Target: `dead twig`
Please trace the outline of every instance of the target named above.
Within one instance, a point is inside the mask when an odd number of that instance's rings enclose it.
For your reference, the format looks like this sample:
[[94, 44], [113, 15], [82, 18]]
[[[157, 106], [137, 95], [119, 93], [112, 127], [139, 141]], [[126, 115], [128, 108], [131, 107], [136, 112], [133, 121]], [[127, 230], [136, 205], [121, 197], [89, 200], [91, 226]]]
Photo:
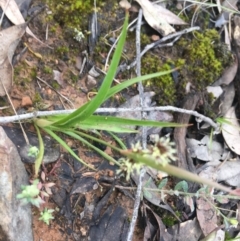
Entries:
[[[215, 123], [212, 119], [201, 114], [196, 111], [179, 108], [171, 106], [164, 106], [162, 107], [148, 107], [140, 108], [142, 107], [132, 108], [100, 108], [95, 111], [95, 113], [109, 113], [126, 112], [130, 112], [143, 111], [141, 110], [148, 111], [170, 111], [188, 114], [188, 115], [192, 115], [199, 118], [204, 122], [208, 123], [211, 126], [217, 131], [219, 131], [219, 124]], [[38, 111], [31, 113], [24, 114], [12, 116], [0, 117], [0, 124], [4, 124], [17, 121], [18, 120], [26, 120], [38, 117], [44, 116], [48, 116], [64, 114], [69, 114], [75, 111], [77, 109], [70, 109], [68, 110], [44, 111]]]
[[[11, 106], [16, 116], [18, 116], [18, 115], [14, 106], [8, 93], [6, 88], [5, 87], [4, 83], [3, 83], [1, 78], [0, 77], [1, 83], [7, 96]], [[21, 122], [20, 121], [18, 117], [18, 121], [23, 134], [25, 140], [27, 145], [31, 145], [30, 144], [29, 140], [25, 132]]]
[[[141, 53], [141, 57], [148, 51], [153, 48], [166, 46], [166, 44], [162, 45], [160, 45], [160, 44], [165, 42], [171, 39], [175, 39], [172, 41], [172, 43], [167, 43], [167, 46], [172, 46], [175, 41], [179, 39], [183, 34], [186, 34], [190, 32], [200, 30], [200, 27], [196, 26], [197, 27], [191, 27], [175, 33], [169, 35], [164, 37], [157, 41], [153, 43], [146, 45], [142, 52]], [[121, 69], [121, 71], [125, 71], [124, 70], [133, 68], [136, 65], [137, 61], [135, 60], [129, 65], [119, 66], [119, 69]], [[178, 38], [176, 39], [174, 38]]]
[[[140, 175], [137, 175], [138, 181], [137, 191], [136, 192], [134, 205], [132, 217], [128, 232], [127, 239], [127, 241], [131, 241], [132, 240], [135, 227], [138, 216], [138, 213], [140, 204], [143, 185], [143, 178], [146, 172], [146, 168], [142, 168]], [[141, 76], [141, 58], [140, 37], [141, 27], [142, 17], [143, 13], [141, 8], [138, 14], [138, 18], [136, 32], [136, 51], [137, 55], [136, 56], [137, 66], [136, 70], [137, 74], [137, 76]], [[138, 85], [139, 95], [140, 101], [140, 105], [143, 111], [144, 105], [144, 88], [142, 84], [142, 82], [141, 81]], [[146, 128], [143, 128], [142, 133], [142, 145], [144, 149], [146, 148], [147, 138], [147, 133]], [[142, 111], [142, 118], [143, 120], [146, 116], [146, 112]]]

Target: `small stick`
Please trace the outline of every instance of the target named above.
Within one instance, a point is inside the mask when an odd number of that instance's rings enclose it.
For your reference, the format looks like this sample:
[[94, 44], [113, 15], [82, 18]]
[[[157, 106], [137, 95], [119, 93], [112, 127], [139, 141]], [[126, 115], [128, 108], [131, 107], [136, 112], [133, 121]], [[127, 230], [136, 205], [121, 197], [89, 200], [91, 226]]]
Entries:
[[64, 99], [68, 102], [69, 102], [69, 103], [74, 109], [74, 104], [66, 97], [60, 93], [56, 90], [50, 85], [45, 81], [39, 77], [37, 77], [38, 80], [42, 82], [54, 91], [61, 97]]
[[[10, 103], [10, 106], [11, 104], [13, 110], [16, 115], [17, 117], [18, 115], [13, 104], [9, 95], [5, 87], [4, 83], [3, 83], [1, 78], [0, 78], [2, 85], [7, 96]], [[20, 119], [18, 119], [19, 124], [22, 131], [24, 137], [27, 144], [27, 145], [31, 145], [30, 144], [29, 140], [24, 130], [21, 121], [20, 123]]]
[[[135, 199], [132, 217], [130, 224], [130, 226], [128, 230], [127, 241], [132, 241], [134, 230], [136, 225], [137, 217], [138, 219], [138, 214], [143, 186], [143, 178], [146, 172], [146, 168], [142, 168], [139, 175], [135, 176], [138, 180], [137, 191], [136, 189]], [[136, 30], [136, 60], [137, 64], [136, 68], [137, 76], [141, 76], [141, 61], [140, 36], [142, 17], [142, 9], [139, 9], [137, 25]], [[144, 88], [141, 81], [138, 84], [139, 97], [140, 101], [140, 105], [143, 111], [144, 105], [144, 98], [143, 96], [144, 92]], [[142, 144], [144, 149], [146, 148], [147, 144], [146, 145], [147, 139], [147, 133], [146, 128], [143, 128], [142, 133]], [[142, 111], [141, 113], [142, 115], [142, 119], [146, 117], [146, 112]]]
[[[212, 120], [212, 119], [201, 114], [196, 111], [188, 110], [175, 107], [171, 106], [165, 106], [161, 107], [145, 107], [142, 109], [141, 107], [133, 108], [99, 108], [94, 112], [97, 113], [107, 113], [105, 112], [111, 113], [126, 112], [147, 111], [170, 111], [183, 113], [187, 114], [192, 115], [199, 118], [203, 121], [207, 123], [211, 126], [216, 130], [220, 129], [219, 128], [219, 125]], [[70, 110], [65, 110], [45, 111], [36, 111], [36, 112], [19, 115], [13, 116], [0, 117], [0, 124], [4, 124], [12, 122], [19, 120], [25, 120], [37, 117], [43, 116], [47, 116], [63, 114], [69, 114], [75, 111], [77, 109], [68, 109]]]

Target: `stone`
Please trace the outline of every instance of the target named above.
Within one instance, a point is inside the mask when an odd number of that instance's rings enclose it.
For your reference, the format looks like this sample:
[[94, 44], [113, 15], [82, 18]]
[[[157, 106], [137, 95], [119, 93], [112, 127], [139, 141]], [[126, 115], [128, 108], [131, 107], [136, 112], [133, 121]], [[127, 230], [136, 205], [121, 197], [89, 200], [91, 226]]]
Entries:
[[0, 241], [33, 241], [32, 227], [32, 219], [31, 208], [30, 204], [28, 205], [21, 205], [19, 200], [16, 198], [17, 194], [21, 193], [21, 185], [28, 185], [28, 177], [27, 173], [16, 148], [12, 142], [7, 136], [4, 131], [2, 127], [0, 127]]
[[[21, 158], [22, 162], [27, 163], [33, 164], [35, 162], [36, 158], [28, 155], [29, 148], [32, 146], [39, 146], [39, 142], [38, 138], [36, 134], [28, 131], [26, 131], [26, 134], [29, 140], [30, 144], [30, 146], [24, 141], [24, 137], [21, 129], [20, 128], [16, 128], [4, 126], [3, 128], [7, 135], [17, 148], [19, 154]], [[60, 157], [60, 149], [59, 145], [55, 144], [57, 143], [47, 136], [43, 136], [44, 148], [44, 156], [43, 160], [44, 164], [46, 164], [54, 162]]]
[[21, 106], [23, 107], [32, 106], [33, 103], [32, 102], [31, 98], [28, 96], [24, 96], [22, 97]]
[[86, 85], [89, 90], [93, 88], [97, 85], [97, 80], [93, 77], [90, 75], [88, 75], [86, 79]]

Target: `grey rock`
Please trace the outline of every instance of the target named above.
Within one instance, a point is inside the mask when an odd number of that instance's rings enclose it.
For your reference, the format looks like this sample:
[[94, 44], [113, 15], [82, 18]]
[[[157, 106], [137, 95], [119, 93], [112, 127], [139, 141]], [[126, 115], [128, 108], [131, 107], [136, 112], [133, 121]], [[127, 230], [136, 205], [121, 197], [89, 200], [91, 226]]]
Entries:
[[[151, 112], [147, 112], [146, 119], [147, 120], [155, 121], [170, 122], [174, 119], [172, 114], [168, 112], [156, 111], [149, 111]], [[127, 146], [130, 147], [132, 143], [136, 143], [137, 142], [141, 139], [142, 133], [142, 127], [140, 127], [137, 134], [119, 134], [120, 137], [127, 137], [126, 141]], [[140, 100], [139, 95], [137, 95], [127, 100], [124, 104], [119, 107], [121, 108], [135, 108], [140, 107]], [[127, 118], [132, 119], [141, 120], [142, 116], [141, 112], [139, 111], [131, 112], [125, 111], [127, 112], [120, 112], [115, 115], [121, 118]], [[153, 92], [145, 92], [143, 96], [143, 103], [144, 107], [149, 107], [153, 106], [152, 99], [152, 97], [156, 94]], [[159, 134], [162, 128], [160, 127], [145, 127], [146, 131], [147, 131], [147, 135], [155, 134]], [[132, 129], [136, 129], [136, 126], [126, 126], [127, 128]]]
[[[26, 134], [29, 140], [30, 144], [30, 146], [26, 144], [23, 134], [20, 128], [14, 128], [3, 126], [5, 127], [3, 127], [7, 135], [12, 141], [16, 146], [17, 148], [21, 158], [24, 163], [34, 163], [36, 158], [27, 155], [30, 147], [31, 146], [39, 146], [39, 142], [36, 134], [30, 132], [26, 132]], [[43, 137], [44, 147], [44, 156], [43, 161], [45, 164], [54, 162], [55, 161], [60, 157], [60, 150], [59, 145], [56, 144], [53, 140], [46, 136]]]
[[[139, 107], [141, 108], [139, 95], [135, 95], [120, 106], [118, 107], [121, 108], [129, 108], [133, 109]], [[133, 119], [140, 120], [142, 116], [141, 111], [134, 111], [136, 112], [130, 111], [132, 112], [127, 111], [125, 112], [118, 112], [116, 115], [117, 117], [122, 118]], [[145, 92], [143, 95], [143, 103], [144, 107], [149, 107], [151, 106], [152, 98], [155, 94], [154, 92]], [[124, 126], [127, 128], [131, 129], [135, 129], [137, 127], [133, 126]]]
[[30, 205], [21, 205], [19, 200], [16, 199], [16, 195], [21, 192], [21, 185], [28, 185], [28, 177], [24, 166], [21, 161], [20, 157], [16, 148], [12, 142], [7, 136], [4, 131], [2, 127], [0, 127], [0, 241], [33, 241], [32, 227], [32, 218], [31, 209]]
[[97, 84], [97, 80], [95, 79], [96, 78], [90, 75], [88, 75], [86, 79], [86, 85], [89, 90], [90, 90], [96, 86]]

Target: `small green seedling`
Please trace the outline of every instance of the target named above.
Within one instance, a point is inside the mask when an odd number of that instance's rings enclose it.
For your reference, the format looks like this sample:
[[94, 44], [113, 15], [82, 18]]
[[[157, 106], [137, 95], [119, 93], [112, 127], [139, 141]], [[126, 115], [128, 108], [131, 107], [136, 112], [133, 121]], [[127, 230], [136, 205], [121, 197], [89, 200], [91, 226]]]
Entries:
[[17, 194], [17, 198], [20, 199], [22, 204], [26, 204], [30, 203], [35, 206], [39, 208], [41, 204], [45, 203], [44, 202], [40, 196], [39, 197], [40, 191], [40, 190], [38, 186], [39, 182], [39, 180], [37, 179], [33, 181], [31, 185], [23, 185], [21, 186], [22, 192], [19, 194]]
[[28, 156], [36, 158], [38, 156], [39, 152], [39, 151], [38, 147], [34, 146], [30, 146], [29, 150], [28, 151]]
[[44, 211], [43, 210], [40, 214], [40, 216], [39, 220], [40, 220], [47, 224], [48, 225], [49, 225], [49, 221], [55, 218], [52, 216], [52, 214], [54, 211], [53, 209], [49, 209], [45, 208]]

